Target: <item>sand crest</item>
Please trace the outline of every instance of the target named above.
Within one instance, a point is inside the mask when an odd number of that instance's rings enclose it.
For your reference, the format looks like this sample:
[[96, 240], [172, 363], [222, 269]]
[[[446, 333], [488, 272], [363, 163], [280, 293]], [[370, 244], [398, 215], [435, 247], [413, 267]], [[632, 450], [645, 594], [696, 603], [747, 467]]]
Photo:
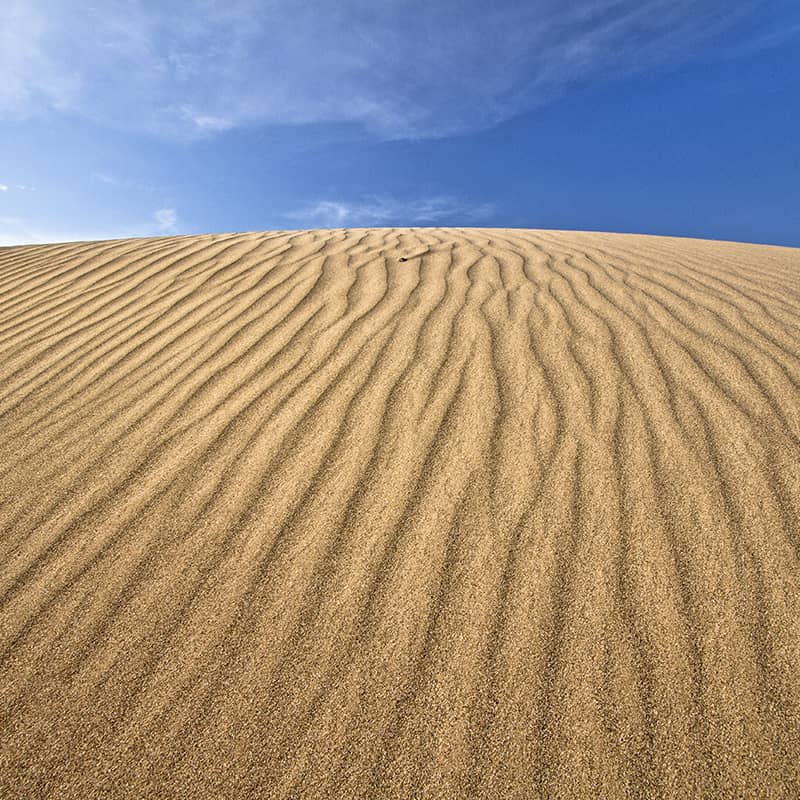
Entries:
[[800, 797], [800, 249], [639, 236], [525, 230], [367, 229], [141, 239], [0, 249], [0, 795], [4, 798]]

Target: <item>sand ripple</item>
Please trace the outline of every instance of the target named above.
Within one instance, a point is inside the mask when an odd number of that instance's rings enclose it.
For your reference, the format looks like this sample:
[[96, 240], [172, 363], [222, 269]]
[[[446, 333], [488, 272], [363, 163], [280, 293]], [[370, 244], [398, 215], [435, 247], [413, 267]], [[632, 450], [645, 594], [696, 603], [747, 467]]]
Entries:
[[0, 795], [5, 798], [224, 797], [798, 797], [800, 786], [800, 250], [639, 236], [512, 230], [386, 229], [200, 236], [0, 249]]

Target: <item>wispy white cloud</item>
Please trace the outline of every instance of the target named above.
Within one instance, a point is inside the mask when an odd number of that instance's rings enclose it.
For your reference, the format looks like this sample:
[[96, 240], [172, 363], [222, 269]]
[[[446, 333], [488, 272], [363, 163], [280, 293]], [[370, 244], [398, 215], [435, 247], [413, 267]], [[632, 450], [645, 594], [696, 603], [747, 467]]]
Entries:
[[235, 126], [235, 122], [231, 119], [224, 117], [207, 114], [199, 113], [187, 106], [181, 108], [181, 115], [198, 129], [202, 131], [209, 131], [211, 132], [227, 130]]
[[157, 210], [154, 214], [154, 219], [160, 232], [167, 233], [174, 233], [177, 229], [178, 218], [175, 209], [171, 208], [164, 208]]
[[120, 182], [115, 176], [108, 173], [100, 172], [92, 172], [92, 177], [104, 184], [111, 186], [116, 186], [120, 185]]
[[7, 192], [9, 187], [8, 186], [4, 184], [0, 184], [0, 192]]
[[24, 217], [12, 216], [0, 216], [0, 247], [30, 244], [40, 244], [56, 242], [98, 240], [115, 238], [128, 235], [147, 235], [144, 233], [124, 233], [94, 229], [65, 229], [54, 226], [43, 225]]
[[[540, 104], [571, 83], [701, 56], [704, 60], [752, 46], [772, 46], [797, 33], [795, 13], [785, 0], [743, 0], [733, 5], [715, 0], [534, 0], [496, 0], [490, 4], [457, 0], [383, 0], [379, 4], [355, 0], [293, 2], [289, 0], [187, 0], [96, 3], [84, 0], [5, 0], [0, 9], [0, 115], [21, 116], [52, 110], [77, 113], [103, 123], [180, 136], [210, 135], [240, 125], [333, 122], [356, 123], [385, 138], [434, 136], [485, 127]], [[789, 9], [793, 20], [774, 12]]]
[[[73, 107], [79, 100], [83, 77], [80, 63], [72, 63], [59, 52], [53, 31], [53, 20], [45, 3], [25, 0], [6, 0], [0, 8], [0, 112], [17, 116], [24, 116], [40, 111]], [[67, 11], [66, 7], [61, 7], [59, 15]]]
[[136, 221], [121, 224], [112, 228], [84, 228], [80, 227], [64, 228], [24, 216], [0, 216], [0, 246], [11, 246], [29, 244], [39, 244], [59, 242], [99, 240], [167, 235], [178, 233], [178, 217], [175, 209], [167, 208], [156, 210], [150, 220]]
[[92, 171], [90, 174], [92, 178], [108, 187], [112, 187], [116, 189], [137, 192], [146, 192], [150, 193], [164, 190], [155, 185], [126, 176], [121, 176], [115, 173], [104, 171]]
[[472, 205], [449, 196], [438, 196], [420, 200], [406, 201], [388, 197], [374, 197], [358, 201], [322, 200], [285, 214], [287, 218], [304, 227], [360, 227], [398, 225], [427, 224], [448, 221], [465, 223], [485, 221], [492, 216], [494, 209], [491, 204]]

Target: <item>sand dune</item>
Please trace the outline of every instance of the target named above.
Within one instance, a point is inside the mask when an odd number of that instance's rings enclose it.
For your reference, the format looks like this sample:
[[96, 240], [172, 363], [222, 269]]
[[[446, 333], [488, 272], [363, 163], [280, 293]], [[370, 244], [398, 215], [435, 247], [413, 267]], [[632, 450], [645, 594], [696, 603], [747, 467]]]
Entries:
[[654, 237], [523, 230], [385, 229], [177, 237], [0, 249], [0, 794], [3, 798], [352, 797], [800, 797], [800, 250]]

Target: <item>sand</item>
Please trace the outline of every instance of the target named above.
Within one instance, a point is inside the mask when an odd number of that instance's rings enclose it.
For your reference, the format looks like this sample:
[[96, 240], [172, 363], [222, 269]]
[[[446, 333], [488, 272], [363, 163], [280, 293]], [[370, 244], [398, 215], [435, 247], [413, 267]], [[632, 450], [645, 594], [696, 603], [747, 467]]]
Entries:
[[0, 795], [4, 798], [391, 798], [799, 797], [800, 793], [800, 249], [614, 234], [488, 229], [367, 229], [155, 238], [0, 249]]

